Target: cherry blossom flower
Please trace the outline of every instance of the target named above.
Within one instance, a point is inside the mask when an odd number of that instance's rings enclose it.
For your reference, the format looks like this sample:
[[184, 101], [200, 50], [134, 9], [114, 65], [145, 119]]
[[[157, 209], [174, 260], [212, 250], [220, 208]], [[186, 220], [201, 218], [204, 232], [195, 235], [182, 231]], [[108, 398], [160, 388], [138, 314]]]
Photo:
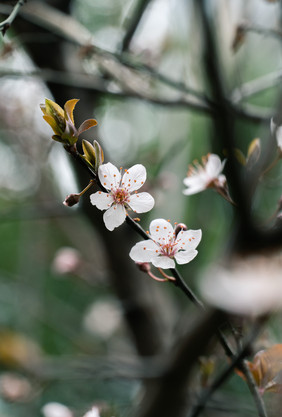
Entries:
[[209, 154], [202, 158], [202, 165], [197, 162], [198, 161], [194, 162], [194, 166], [190, 164], [187, 177], [183, 181], [188, 188], [182, 192], [186, 195], [190, 195], [195, 194], [209, 188], [221, 189], [225, 188], [226, 184], [226, 179], [225, 175], [221, 174], [223, 170], [226, 161], [225, 159], [222, 163], [218, 155], [214, 154]]
[[179, 264], [184, 264], [189, 262], [195, 258], [198, 252], [196, 249], [201, 239], [202, 234], [201, 230], [181, 230], [177, 235], [170, 222], [163, 219], [156, 219], [151, 222], [149, 230], [151, 239], [145, 240], [137, 243], [131, 250], [129, 256], [136, 262], [151, 262], [156, 267], [166, 269], [175, 268], [175, 261]]
[[275, 133], [278, 149], [279, 147], [280, 152], [282, 152], [282, 126], [275, 123], [273, 118], [272, 118], [270, 123], [270, 127], [272, 135], [274, 135]]
[[98, 170], [98, 176], [102, 186], [109, 192], [98, 191], [90, 196], [91, 203], [101, 210], [106, 210], [103, 217], [106, 228], [111, 231], [122, 224], [126, 217], [128, 208], [139, 213], [147, 212], [153, 208], [154, 204], [154, 198], [147, 192], [138, 193], [135, 191], [142, 187], [146, 179], [146, 170], [144, 166], [139, 164], [133, 166], [124, 172], [123, 177], [120, 172], [111, 162], [100, 166]]

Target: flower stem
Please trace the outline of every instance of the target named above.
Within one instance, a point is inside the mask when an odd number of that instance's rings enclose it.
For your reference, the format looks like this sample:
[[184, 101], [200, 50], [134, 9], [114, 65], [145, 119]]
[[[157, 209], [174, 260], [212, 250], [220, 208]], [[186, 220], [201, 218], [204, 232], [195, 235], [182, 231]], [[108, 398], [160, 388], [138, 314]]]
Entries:
[[94, 179], [91, 179], [89, 183], [79, 194], [79, 196], [81, 196], [90, 188], [94, 185], [95, 181]]
[[174, 281], [177, 279], [173, 277], [168, 275], [160, 268], [158, 268], [158, 269], [161, 274], [166, 280], [167, 281]]

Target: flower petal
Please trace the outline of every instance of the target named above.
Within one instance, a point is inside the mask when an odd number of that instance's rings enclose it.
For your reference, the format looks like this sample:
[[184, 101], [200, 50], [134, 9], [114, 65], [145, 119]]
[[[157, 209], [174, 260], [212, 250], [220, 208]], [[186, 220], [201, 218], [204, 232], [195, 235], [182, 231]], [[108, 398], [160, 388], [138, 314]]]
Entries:
[[120, 172], [114, 165], [109, 162], [109, 163], [104, 164], [99, 166], [98, 173], [99, 179], [104, 188], [108, 190], [113, 189], [115, 189], [119, 187], [121, 177]]
[[161, 245], [162, 244], [166, 242], [170, 237], [173, 237], [173, 228], [171, 224], [167, 221], [164, 219], [156, 219], [151, 222], [151, 223], [149, 228], [151, 236], [155, 241], [159, 241]]
[[177, 263], [180, 264], [184, 264], [188, 263], [194, 259], [197, 256], [198, 252], [197, 250], [183, 250], [185, 251], [180, 251], [176, 253], [174, 257]]
[[131, 192], [136, 190], [140, 188], [144, 183], [146, 180], [146, 170], [144, 166], [140, 164], [136, 164], [127, 170], [125, 172], [122, 179], [122, 184], [127, 190]]
[[207, 175], [211, 178], [216, 178], [222, 171], [224, 167], [225, 163], [225, 161], [221, 162], [221, 161], [218, 155], [214, 154], [210, 154], [207, 162], [205, 168]]
[[199, 230], [191, 230], [183, 231], [183, 230], [178, 233], [176, 240], [178, 249], [189, 250], [195, 249], [198, 245], [201, 240], [202, 236], [202, 232], [201, 229], [197, 229]]
[[82, 123], [78, 129], [78, 136], [85, 131], [91, 128], [92, 127], [97, 125], [97, 121], [94, 119], [88, 119], [86, 120]]
[[175, 263], [173, 259], [166, 256], [159, 256], [152, 259], [152, 264], [156, 267], [160, 268], [165, 269], [175, 268]]
[[183, 190], [183, 194], [188, 195], [190, 195], [198, 193], [206, 189], [207, 183], [207, 182], [200, 179], [199, 180], [195, 178], [195, 181], [191, 182], [192, 178], [184, 178], [183, 182], [188, 188]]
[[112, 204], [114, 200], [111, 194], [106, 193], [99, 191], [95, 193], [90, 195], [90, 199], [91, 203], [97, 207], [98, 209], [103, 210], [109, 209], [109, 208]]
[[152, 262], [153, 259], [157, 257], [158, 253], [157, 252], [155, 252], [159, 250], [159, 246], [154, 242], [152, 240], [148, 239], [137, 243], [132, 248], [129, 254], [130, 258], [134, 260], [136, 262]]
[[103, 218], [106, 228], [111, 231], [115, 228], [121, 225], [125, 220], [126, 216], [126, 212], [124, 206], [120, 204], [113, 204], [104, 214]]
[[153, 207], [155, 202], [154, 203], [154, 198], [148, 193], [146, 192], [142, 192], [144, 193], [135, 194], [131, 195], [128, 204], [132, 210], [138, 213], [142, 213], [150, 211]]
[[79, 100], [80, 99], [73, 99], [69, 100], [65, 103], [64, 108], [65, 114], [65, 118], [68, 119], [74, 124], [73, 113], [73, 109], [74, 111], [75, 106]]

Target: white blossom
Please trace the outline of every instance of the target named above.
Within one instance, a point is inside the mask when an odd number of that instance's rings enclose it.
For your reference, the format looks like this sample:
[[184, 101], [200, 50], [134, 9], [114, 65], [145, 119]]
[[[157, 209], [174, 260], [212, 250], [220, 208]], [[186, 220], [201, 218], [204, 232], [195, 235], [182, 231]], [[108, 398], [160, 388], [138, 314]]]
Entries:
[[151, 239], [145, 240], [137, 243], [131, 250], [129, 256], [136, 262], [151, 262], [156, 267], [167, 269], [175, 267], [175, 261], [179, 264], [184, 264], [189, 262], [194, 259], [198, 252], [196, 249], [201, 239], [202, 234], [201, 230], [182, 230], [176, 235], [171, 223], [163, 219], [156, 219], [151, 222], [149, 229]]
[[125, 220], [127, 214], [127, 210], [130, 209], [138, 213], [147, 212], [153, 208], [154, 204], [154, 198], [147, 192], [138, 193], [135, 191], [142, 187], [146, 179], [146, 170], [144, 166], [140, 164], [135, 165], [125, 171], [122, 177], [120, 171], [111, 162], [100, 166], [98, 170], [99, 179], [102, 185], [107, 191], [107, 192], [98, 191], [90, 196], [91, 203], [101, 210], [106, 210], [103, 217], [106, 228], [111, 231], [122, 224]]
[[215, 189], [225, 188], [226, 182], [226, 177], [222, 173], [226, 161], [225, 159], [222, 163], [218, 155], [214, 154], [210, 154], [202, 158], [202, 165], [196, 161], [194, 165], [190, 165], [189, 168], [187, 177], [183, 181], [188, 188], [182, 192], [186, 195], [190, 195], [195, 194], [204, 190], [208, 188], [217, 188]]

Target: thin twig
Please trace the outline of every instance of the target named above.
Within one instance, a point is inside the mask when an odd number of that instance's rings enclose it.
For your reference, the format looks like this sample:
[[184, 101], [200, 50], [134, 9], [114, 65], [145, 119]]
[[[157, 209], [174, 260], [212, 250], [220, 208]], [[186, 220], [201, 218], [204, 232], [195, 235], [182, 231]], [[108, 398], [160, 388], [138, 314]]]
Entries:
[[22, 5], [23, 6], [26, 1], [27, 0], [18, 0], [12, 11], [8, 17], [8, 18], [1, 22], [0, 23], [0, 30], [4, 36], [6, 32], [9, 28], [19, 12], [19, 11]]

